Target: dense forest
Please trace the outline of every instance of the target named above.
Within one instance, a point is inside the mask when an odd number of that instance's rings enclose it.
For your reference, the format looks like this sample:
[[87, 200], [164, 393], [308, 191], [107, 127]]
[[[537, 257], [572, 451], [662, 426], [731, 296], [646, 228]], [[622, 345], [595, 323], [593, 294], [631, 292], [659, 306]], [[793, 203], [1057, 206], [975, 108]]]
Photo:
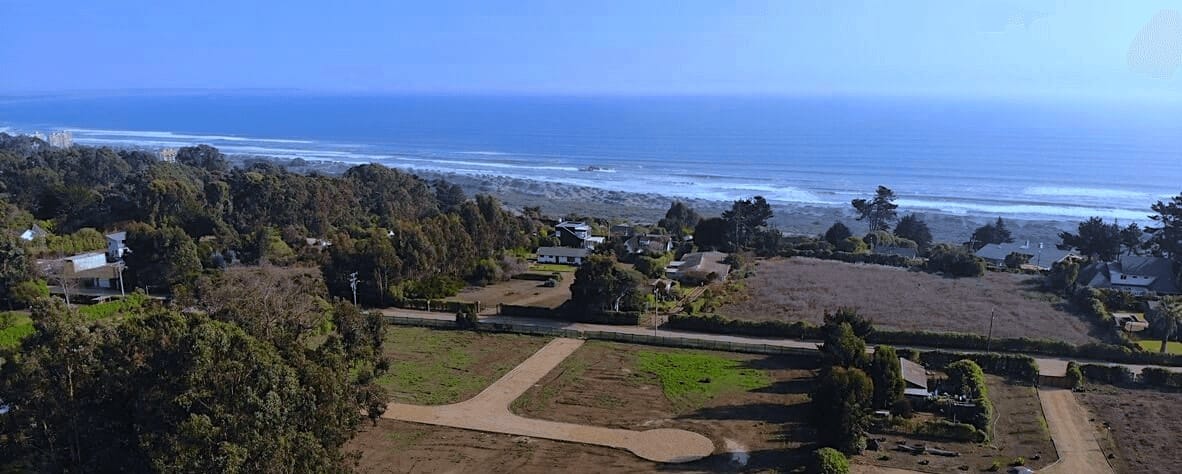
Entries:
[[[518, 256], [537, 242], [538, 216], [518, 216], [489, 196], [468, 197], [452, 183], [431, 182], [379, 165], [358, 165], [340, 176], [302, 175], [265, 162], [233, 168], [222, 153], [209, 146], [182, 148], [175, 162], [163, 162], [147, 152], [93, 147], [51, 148], [38, 139], [0, 134], [0, 308], [28, 308], [28, 313], [0, 313], [0, 329], [11, 328], [14, 314], [27, 319], [28, 332], [0, 348], [0, 471], [101, 472], [320, 472], [349, 470], [351, 457], [341, 449], [366, 417], [379, 415], [388, 397], [376, 381], [391, 367], [381, 354], [384, 323], [378, 314], [362, 314], [352, 303], [351, 274], [357, 274], [357, 298], [362, 305], [385, 306], [402, 297], [437, 297], [465, 281], [480, 283], [504, 276], [503, 267], [519, 265]], [[166, 306], [137, 291], [122, 301], [77, 309], [47, 297], [47, 284], [58, 283], [35, 262], [103, 248], [108, 231], [126, 231], [126, 288], [173, 296]], [[17, 237], [35, 225], [49, 234], [30, 240]]]
[[[180, 149], [175, 162], [163, 162], [147, 152], [78, 146], [56, 150], [31, 137], [0, 135], [0, 201], [6, 240], [38, 221], [55, 233], [55, 240], [99, 229], [128, 231], [127, 285], [159, 292], [190, 284], [199, 272], [235, 263], [306, 264], [321, 267], [331, 296], [350, 297], [349, 274], [358, 273], [358, 299], [368, 305], [388, 305], [391, 298], [430, 292], [432, 285], [417, 284], [427, 277], [480, 280], [497, 265], [507, 264], [506, 250], [531, 248], [530, 236], [535, 233], [536, 222], [507, 212], [496, 199], [482, 195], [469, 200], [457, 186], [444, 182], [430, 183], [409, 174], [377, 165], [358, 165], [338, 177], [292, 173], [275, 164], [260, 162], [233, 169], [220, 151], [205, 145]], [[36, 276], [13, 270], [2, 277], [5, 287]], [[331, 242], [326, 251], [308, 243], [307, 238]]]

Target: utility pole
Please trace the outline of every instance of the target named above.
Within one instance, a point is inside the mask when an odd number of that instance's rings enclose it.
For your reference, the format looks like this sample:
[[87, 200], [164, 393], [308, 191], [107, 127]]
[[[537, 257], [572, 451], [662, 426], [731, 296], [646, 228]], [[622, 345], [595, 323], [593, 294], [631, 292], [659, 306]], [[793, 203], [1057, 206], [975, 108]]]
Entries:
[[995, 316], [995, 308], [991, 309], [989, 330], [987, 340], [987, 345], [986, 349], [987, 353], [991, 351], [991, 343], [992, 333]]
[[124, 287], [123, 272], [126, 266], [121, 260], [116, 264], [116, 268], [118, 272], [119, 282], [121, 297], [125, 297], [126, 296]]
[[357, 288], [358, 282], [357, 271], [350, 274], [349, 282], [352, 292], [354, 305], [357, 306]]

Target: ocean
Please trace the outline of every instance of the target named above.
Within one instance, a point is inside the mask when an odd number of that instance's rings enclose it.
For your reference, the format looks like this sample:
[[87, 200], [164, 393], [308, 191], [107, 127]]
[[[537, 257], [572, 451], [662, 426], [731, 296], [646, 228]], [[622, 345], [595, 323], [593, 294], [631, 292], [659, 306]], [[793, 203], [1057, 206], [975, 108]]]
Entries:
[[879, 184], [896, 191], [901, 210], [1038, 220], [1077, 221], [1093, 215], [1144, 223], [1150, 203], [1182, 192], [1182, 109], [1179, 105], [897, 98], [344, 96], [281, 94], [276, 93], [54, 98], [0, 98], [0, 132], [71, 130], [76, 143], [120, 147], [177, 147], [206, 143], [227, 153], [361, 163], [375, 162], [404, 169], [504, 176], [630, 192], [659, 193], [674, 197], [726, 200], [762, 195], [774, 204], [846, 207], [852, 198], [869, 196]]

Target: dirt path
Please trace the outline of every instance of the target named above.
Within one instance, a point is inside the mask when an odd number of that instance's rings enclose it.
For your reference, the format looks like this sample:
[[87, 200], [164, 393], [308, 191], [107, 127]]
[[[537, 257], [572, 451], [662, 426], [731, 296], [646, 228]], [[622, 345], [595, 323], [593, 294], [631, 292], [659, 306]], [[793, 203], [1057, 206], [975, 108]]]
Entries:
[[552, 341], [524, 362], [470, 400], [450, 405], [436, 406], [425, 406], [391, 403], [382, 417], [392, 419], [490, 432], [605, 446], [628, 450], [642, 458], [658, 462], [675, 463], [693, 461], [711, 455], [715, 449], [713, 443], [707, 437], [689, 431], [673, 429], [659, 429], [644, 431], [624, 430], [523, 418], [509, 412], [509, 405], [583, 344], [582, 340], [560, 338]]
[[1085, 474], [1110, 474], [1114, 471], [1109, 465], [1096, 440], [1093, 426], [1088, 420], [1087, 413], [1070, 390], [1062, 389], [1039, 389], [1039, 395], [1045, 417], [1059, 455], [1059, 461], [1039, 472], [1054, 473]]

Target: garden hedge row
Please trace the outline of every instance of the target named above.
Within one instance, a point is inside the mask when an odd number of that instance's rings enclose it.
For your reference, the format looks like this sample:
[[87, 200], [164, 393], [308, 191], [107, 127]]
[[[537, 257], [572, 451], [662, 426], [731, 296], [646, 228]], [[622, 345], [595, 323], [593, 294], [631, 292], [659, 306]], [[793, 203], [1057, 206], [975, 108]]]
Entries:
[[913, 360], [917, 360], [928, 369], [942, 370], [950, 364], [957, 361], [968, 359], [978, 364], [984, 372], [1030, 383], [1037, 383], [1039, 375], [1039, 369], [1037, 363], [1032, 357], [1016, 354], [984, 353], [956, 353], [941, 351], [919, 351], [908, 349], [898, 349], [899, 356]]
[[479, 313], [479, 304], [474, 302], [469, 302], [445, 300], [433, 300], [406, 298], [402, 298], [394, 301], [394, 306], [399, 308], [426, 311], [452, 313]]
[[557, 272], [550, 273], [536, 272], [525, 272], [516, 274], [511, 277], [513, 279], [537, 281], [546, 281], [552, 279], [558, 281], [562, 281], [563, 277], [561, 273]]
[[566, 311], [560, 309], [538, 306], [514, 305], [501, 304], [499, 308], [499, 315], [552, 319], [576, 322], [616, 325], [638, 325], [642, 313], [634, 311], [604, 311], [592, 313], [585, 313], [577, 311]]
[[[995, 338], [990, 342], [987, 337], [974, 334], [954, 333], [940, 333], [921, 331], [886, 331], [876, 330], [867, 335], [866, 342], [872, 344], [885, 344], [897, 346], [913, 346], [982, 351], [989, 349], [1004, 352], [1016, 352], [1101, 360], [1124, 363], [1182, 366], [1182, 356], [1134, 350], [1127, 347], [1106, 344], [1092, 343], [1077, 346], [1065, 342], [1023, 338]], [[804, 322], [764, 321], [757, 322], [731, 319], [717, 315], [689, 315], [680, 314], [671, 316], [666, 326], [673, 329], [726, 334], [804, 339], [821, 339], [819, 327]]]

